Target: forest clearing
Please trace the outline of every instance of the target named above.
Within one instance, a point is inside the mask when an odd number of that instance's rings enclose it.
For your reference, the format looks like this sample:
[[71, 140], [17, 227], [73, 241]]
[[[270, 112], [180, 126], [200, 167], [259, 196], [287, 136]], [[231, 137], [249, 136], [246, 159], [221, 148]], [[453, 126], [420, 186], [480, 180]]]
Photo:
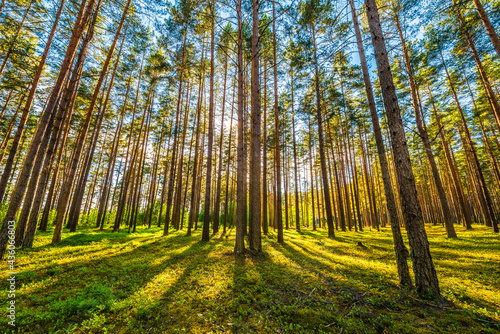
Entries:
[[0, 332], [17, 333], [500, 333], [500, 56], [500, 0], [31, 0], [0, 0], [0, 317]]
[[[500, 330], [499, 296], [500, 282], [500, 245], [497, 238], [483, 228], [471, 231], [456, 229], [465, 236], [460, 240], [450, 240], [442, 227], [429, 227], [428, 233], [443, 296], [448, 301], [442, 305], [423, 300], [413, 293], [398, 289], [398, 277], [392, 253], [393, 246], [389, 229], [383, 228], [381, 232], [341, 233], [335, 240], [327, 239], [325, 231], [285, 231], [286, 244], [277, 244], [275, 231], [263, 238], [264, 253], [259, 254], [248, 251], [245, 256], [235, 257], [232, 252], [234, 241], [234, 228], [226, 235], [214, 235], [209, 243], [201, 243], [199, 230], [188, 238], [180, 231], [163, 238], [160, 228], [139, 228], [135, 234], [104, 232], [88, 228], [76, 234], [65, 233], [64, 241], [56, 247], [50, 247], [50, 233], [42, 233], [33, 250], [21, 251], [18, 256], [18, 280], [24, 284], [18, 292], [19, 321], [17, 325], [22, 333], [211, 333], [383, 333], [494, 333]], [[5, 302], [1, 302], [1, 327], [6, 327]], [[6, 277], [2, 275], [2, 289]], [[357, 246], [358, 241], [366, 247]]]

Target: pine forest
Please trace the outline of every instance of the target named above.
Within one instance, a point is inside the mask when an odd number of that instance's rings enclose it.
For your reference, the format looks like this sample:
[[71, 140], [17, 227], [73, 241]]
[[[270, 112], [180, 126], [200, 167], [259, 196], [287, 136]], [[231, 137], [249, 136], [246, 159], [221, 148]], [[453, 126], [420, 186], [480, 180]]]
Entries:
[[500, 333], [500, 0], [0, 0], [0, 333]]

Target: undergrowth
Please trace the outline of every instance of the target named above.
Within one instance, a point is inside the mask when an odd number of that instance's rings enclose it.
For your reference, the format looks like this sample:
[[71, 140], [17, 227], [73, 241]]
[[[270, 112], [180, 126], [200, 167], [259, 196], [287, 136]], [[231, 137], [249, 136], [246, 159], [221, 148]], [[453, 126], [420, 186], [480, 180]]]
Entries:
[[[161, 229], [140, 227], [137, 233], [115, 233], [87, 228], [75, 233], [64, 232], [62, 244], [50, 246], [52, 232], [38, 233], [33, 249], [16, 251], [16, 332], [21, 333], [372, 333], [498, 333], [500, 329], [500, 239], [490, 231], [479, 227], [469, 232], [457, 227], [458, 240], [447, 239], [443, 228], [428, 226], [428, 234], [444, 301], [440, 303], [422, 300], [411, 291], [399, 290], [390, 228], [384, 228], [379, 232], [374, 231], [338, 233], [335, 239], [328, 239], [325, 231], [285, 231], [285, 245], [277, 244], [274, 231], [263, 237], [263, 252], [258, 254], [249, 251], [239, 256], [233, 256], [234, 230], [225, 235], [215, 234], [208, 243], [201, 243], [200, 229], [187, 238], [184, 231], [175, 231], [165, 238]], [[6, 319], [7, 293], [7, 270], [1, 272], [0, 297], [0, 332], [12, 331]], [[366, 247], [357, 247], [359, 241]]]

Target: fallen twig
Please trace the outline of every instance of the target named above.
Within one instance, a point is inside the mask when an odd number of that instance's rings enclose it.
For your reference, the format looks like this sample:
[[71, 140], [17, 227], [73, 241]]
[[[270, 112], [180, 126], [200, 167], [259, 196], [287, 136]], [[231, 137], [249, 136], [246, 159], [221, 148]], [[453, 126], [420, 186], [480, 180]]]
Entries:
[[473, 319], [481, 322], [497, 325], [500, 326], [500, 323], [498, 322], [489, 321], [480, 319], [479, 318], [475, 318]]
[[441, 309], [450, 310], [457, 310], [455, 309], [449, 308], [442, 306], [434, 305], [436, 304], [429, 303], [423, 300], [421, 300], [411, 296], [412, 295], [408, 295], [410, 298], [414, 300], [429, 306]]

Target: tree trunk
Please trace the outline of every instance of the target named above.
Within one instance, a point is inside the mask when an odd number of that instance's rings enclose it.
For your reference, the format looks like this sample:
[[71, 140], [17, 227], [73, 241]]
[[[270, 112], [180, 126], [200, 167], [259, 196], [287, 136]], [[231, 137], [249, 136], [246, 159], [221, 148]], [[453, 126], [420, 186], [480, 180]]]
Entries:
[[410, 56], [408, 51], [399, 20], [398, 13], [394, 13], [395, 17], [395, 22], [402, 45], [403, 55], [408, 76], [416, 122], [418, 131], [424, 145], [424, 149], [430, 165], [433, 177], [439, 197], [442, 211], [444, 215], [444, 220], [448, 238], [456, 238], [457, 236], [454, 228], [455, 220], [451, 214], [442, 181], [434, 157], [427, 131], [422, 125], [423, 113], [420, 115], [420, 107], [418, 96], [418, 88], [415, 83], [413, 75], [413, 71], [410, 60]]
[[8, 106], [14, 92], [14, 89], [11, 88], [4, 104], [0, 113], [0, 120], [2, 119]]
[[237, 67], [238, 89], [238, 100], [237, 104], [238, 118], [238, 134], [237, 157], [237, 192], [236, 196], [237, 206], [236, 210], [237, 210], [235, 223], [236, 231], [235, 246], [234, 251], [236, 254], [245, 252], [244, 238], [246, 222], [245, 207], [246, 205], [244, 193], [244, 180], [245, 176], [244, 167], [245, 162], [244, 159], [244, 103], [244, 82], [243, 73], [244, 69], [243, 58], [243, 37], [242, 4], [242, 0], [237, 0], [237, 8], [236, 6], [238, 25], [237, 54]]
[[17, 117], [21, 109], [21, 107], [24, 101], [24, 96], [21, 96], [19, 102], [19, 103], [13, 116], [11, 119], [9, 127], [6, 132], [2, 141], [0, 144], [0, 166], [2, 163], [3, 159], [5, 155], [5, 151], [7, 147], [10, 140], [10, 136], [15, 125]]
[[427, 88], [429, 95], [433, 112], [435, 117], [439, 132], [440, 137], [450, 173], [452, 177], [455, 188], [458, 195], [458, 199], [460, 204], [461, 211], [463, 215], [465, 221], [465, 225], [467, 229], [472, 229], [472, 220], [470, 211], [469, 206], [465, 199], [463, 192], [461, 181], [458, 175], [455, 167], [453, 163], [446, 138], [442, 127], [440, 118], [437, 113], [437, 111], [431, 91], [429, 86], [427, 83]]
[[402, 121], [385, 44], [379, 19], [378, 11], [375, 0], [365, 0], [366, 12], [371, 34], [384, 103], [391, 135], [393, 152], [396, 160], [396, 169], [399, 181], [400, 193], [405, 194], [401, 199], [405, 218], [413, 263], [417, 293], [422, 296], [441, 298], [437, 276], [430, 252], [421, 209], [418, 199], [416, 187]]
[[441, 50], [439, 50], [442, 62], [446, 72], [449, 84], [459, 111], [462, 123], [462, 128], [465, 134], [465, 139], [467, 150], [466, 149], [467, 155], [472, 155], [471, 162], [480, 185], [479, 185], [481, 189], [478, 189], [477, 193], [480, 198], [481, 205], [486, 221], [486, 225], [493, 226], [495, 233], [499, 233], [498, 222], [494, 212], [490, 194], [488, 189], [480, 166], [475, 147], [472, 141], [468, 127], [454, 86], [452, 82], [443, 56]]
[[272, 22], [273, 30], [273, 62], [274, 84], [273, 86], [274, 90], [274, 109], [275, 131], [275, 150], [276, 182], [276, 219], [278, 231], [278, 243], [284, 243], [283, 234], [282, 209], [282, 201], [281, 178], [280, 146], [280, 126], [279, 113], [278, 90], [278, 79], [277, 68], [278, 66], [276, 48], [276, 30], [275, 23], [276, 19], [275, 6], [275, 2], [272, 3], [273, 9], [273, 18]]
[[[95, 128], [95, 133], [93, 139], [85, 157], [86, 162], [83, 169], [75, 191], [76, 197], [71, 204], [68, 224], [71, 232], [75, 232], [79, 219], [82, 201], [88, 176], [93, 159], [105, 112], [106, 112], [117, 69], [119, 64], [127, 29], [126, 26], [123, 37], [117, 56], [106, 95], [101, 107], [100, 108], [100, 112], [97, 117], [97, 124]], [[103, 78], [106, 74], [107, 70], [113, 55], [114, 50], [126, 17], [131, 0], [128, 0], [123, 11], [120, 23], [115, 34], [114, 38], [103, 67], [101, 74]], [[81, 140], [83, 145], [90, 122], [94, 107], [91, 100], [86, 121], [81, 131], [82, 135], [79, 139]], [[78, 149], [80, 143], [78, 143], [75, 158], [79, 159], [81, 153]], [[97, 97], [98, 91], [95, 91], [93, 96]], [[67, 181], [72, 182], [74, 178], [71, 178]], [[100, 90], [100, 86], [98, 82], [98, 86]]]
[[488, 34], [496, 52], [499, 57], [500, 57], [500, 41], [498, 36], [493, 26], [492, 25], [486, 12], [484, 9], [480, 0], [473, 0], [473, 2], [482, 21], [487, 33]]
[[[68, 113], [64, 116], [66, 120], [64, 135], [61, 141], [61, 146], [54, 173], [54, 177], [47, 200], [47, 204], [42, 217], [42, 221], [40, 225], [40, 229], [45, 231], [47, 224], [50, 211], [50, 205], [53, 200], [55, 182], [63, 152], [69, 132], [69, 128], [76, 98], [88, 49], [89, 44], [93, 37], [95, 25], [97, 18], [97, 11], [96, 11], [91, 22], [79, 53], [77, 61], [73, 70], [69, 85], [64, 93], [59, 112]], [[45, 173], [50, 172], [53, 161], [49, 159], [51, 154], [47, 154], [46, 163], [44, 167]], [[42, 196], [45, 191], [43, 183], [40, 190]], [[49, 146], [48, 153], [51, 151], [51, 143]], [[33, 217], [36, 222], [39, 217]], [[46, 180], [48, 181], [48, 174], [47, 173]], [[40, 182], [44, 181], [43, 176]]]
[[124, 118], [130, 87], [130, 78], [129, 80], [126, 92], [123, 106], [118, 126], [116, 129], [115, 134], [113, 139], [112, 148], [109, 156], [107, 169], [106, 174], [103, 185], [99, 205], [98, 213], [96, 221], [96, 227], [100, 227], [101, 231], [103, 229], [108, 203], [113, 174], [118, 150], [120, 136]]
[[[199, 157], [199, 144], [201, 117], [201, 111], [203, 102], [204, 80], [204, 75], [202, 72], [199, 79], [198, 100], [196, 114], [197, 125], [194, 131], [196, 132], [195, 141], [194, 160], [193, 164], [191, 194], [189, 215], [188, 222], [188, 228], [187, 235], [190, 237], [193, 223], [197, 220], [196, 212], [197, 192], [198, 177], [199, 179], [198, 171], [200, 163], [198, 163]], [[204, 58], [202, 50], [202, 59]]]
[[[293, 147], [294, 171], [295, 208], [295, 220], [296, 230], [300, 232], [300, 222], [299, 199], [299, 194], [298, 189], [299, 185], [298, 176], [297, 155], [296, 144], [295, 121], [294, 98], [294, 82], [293, 69], [291, 69], [291, 96], [292, 118], [292, 125]], [[314, 194], [312, 198], [312, 202], [313, 212], [314, 212]], [[313, 215], [313, 229], [315, 229], [315, 224], [314, 213]], [[312, 167], [311, 169], [311, 187], [312, 187]], [[313, 195], [314, 188], [311, 188], [311, 191]]]
[[211, 52], [210, 75], [210, 84], [209, 91], [210, 89], [209, 104], [209, 117], [208, 140], [207, 165], [205, 195], [204, 220], [202, 237], [202, 241], [209, 241], [210, 235], [210, 206], [211, 202], [210, 200], [212, 177], [212, 155], [213, 147], [214, 125], [214, 77], [215, 55], [215, 3], [210, 1], [209, 4], [211, 15]]
[[495, 157], [488, 138], [486, 134], [483, 122], [481, 118], [480, 113], [475, 100], [472, 90], [470, 86], [469, 81], [464, 70], [464, 77], [474, 108], [476, 112], [476, 117], [478, 120], [483, 138], [490, 161], [491, 166], [493, 173], [494, 178], [497, 186], [497, 190], [500, 190], [500, 170], [497, 159]]
[[[500, 130], [500, 105], [494, 93], [488, 78], [488, 76], [484, 68], [471, 36], [466, 25], [461, 13], [459, 6], [455, 4], [457, 14], [470, 49], [472, 53], [474, 59], [483, 85], [492, 108], [493, 112], [498, 127]], [[455, 0], [452, 2], [455, 3]]]
[[[127, 200], [128, 189], [130, 180], [131, 168], [135, 163], [135, 151], [132, 153], [130, 165], [128, 163], [129, 156], [135, 121], [135, 116], [137, 108], [137, 104], [139, 99], [140, 87], [141, 82], [142, 78], [144, 61], [145, 57], [145, 52], [144, 52], [140, 67], [135, 99], [133, 108], [132, 113], [132, 119], [130, 127], [130, 131], [127, 145], [127, 149], [124, 168], [121, 188], [119, 196], [118, 205], [116, 213], [115, 218], [113, 229], [114, 232], [118, 230], [120, 226], [124, 211]], [[142, 130], [143, 120], [141, 123], [141, 132]]]
[[267, 106], [267, 62], [264, 58], [264, 71], [263, 75], [264, 87], [264, 107], [263, 124], [262, 122], [263, 130], [262, 142], [263, 150], [262, 185], [262, 222], [263, 232], [266, 236], [268, 233], [268, 228], [269, 224], [268, 219], [268, 192], [267, 169]]
[[[289, 230], [289, 221], [288, 217], [289, 211], [288, 194], [289, 184], [288, 186], [289, 181], [288, 174], [288, 159], [287, 148], [285, 138], [286, 140], [286, 131], [283, 131], [282, 141], [283, 143], [283, 151], [282, 149], [283, 154], [282, 158], [283, 162], [283, 176], [284, 190], [285, 214], [285, 229]], [[286, 123], [286, 113], [285, 116], [284, 122]]]
[[218, 232], [219, 228], [220, 218], [220, 206], [221, 194], [222, 172], [222, 159], [223, 155], [222, 153], [224, 133], [224, 119], [226, 96], [226, 91], [227, 73], [228, 61], [226, 55], [224, 62], [224, 71], [223, 92], [221, 116], [221, 129], [219, 143], [219, 157], [217, 173], [217, 182], [216, 195], [214, 209], [214, 217], [213, 230], [214, 234]]
[[[66, 0], [61, 0], [61, 2], [53, 24], [41, 58], [34, 77], [32, 81], [30, 90], [22, 114], [9, 154], [0, 182], [0, 204], [3, 200], [7, 186], [7, 182], [10, 176], [12, 170], [12, 166], [25, 126], [28, 119], [28, 115], [31, 109], [33, 101], [36, 91], [51, 45], [53, 39], [57, 28], [65, 1]], [[78, 28], [78, 21], [81, 17], [85, 4], [87, 0], [82, 0], [79, 13], [73, 29], [74, 30]], [[73, 51], [68, 48], [72, 45], [68, 46], [66, 57], [70, 57], [68, 53]], [[63, 63], [63, 65], [70, 66], [70, 63]], [[64, 70], [61, 67], [61, 72]], [[62, 80], [59, 84], [62, 85]]]
[[316, 108], [316, 114], [318, 125], [320, 160], [322, 175], [323, 188], [325, 203], [326, 215], [328, 227], [328, 238], [335, 238], [333, 217], [332, 214], [332, 206], [330, 196], [329, 183], [328, 179], [326, 161], [324, 143], [323, 126], [321, 106], [321, 94], [319, 66], [317, 56], [317, 51], [315, 33], [315, 27], [312, 27], [314, 58], [315, 76]]
[[175, 166], [177, 155], [177, 149], [178, 145], [177, 140], [177, 135], [179, 124], [179, 118], [181, 111], [181, 104], [182, 94], [184, 75], [184, 63], [186, 50], [186, 46], [187, 32], [185, 32], [184, 37], [182, 51], [181, 66], [179, 75], [179, 79], [178, 96], [176, 110], [176, 117], [174, 139], [171, 159], [171, 163], [169, 180], [169, 184], [167, 196], [166, 209], [166, 213], [164, 229], [164, 236], [168, 235], [169, 231], [169, 227], [171, 219], [170, 215], [171, 213], [173, 197], [174, 190], [175, 174]]
[[[15, 234], [15, 247], [22, 247], [24, 237], [26, 232], [27, 223], [31, 209], [31, 206], [35, 195], [36, 185], [38, 181], [39, 172], [45, 156], [46, 155], [42, 154], [46, 152], [39, 152], [36, 157], [34, 164], [34, 168], [35, 172], [32, 173], [23, 204], [22, 210], [17, 222]], [[50, 135], [45, 134], [41, 143], [42, 146], [47, 146], [50, 138]], [[56, 116], [53, 112], [47, 125], [50, 129], [54, 123]]]
[[[308, 143], [309, 141], [309, 168], [310, 172], [311, 188], [311, 198], [312, 210], [312, 214], [313, 222], [312, 220], [313, 230], [316, 230], [316, 220], [320, 218], [319, 209], [319, 201], [320, 201], [318, 196], [316, 196], [318, 204], [318, 216], [316, 217], [314, 209], [315, 200], [314, 191], [314, 179], [313, 181], [314, 176], [313, 165], [312, 144], [312, 137], [311, 120], [309, 115], [308, 119], [309, 137]], [[305, 216], [305, 213], [303, 209], [303, 216]]]
[[[165, 197], [165, 196], [167, 181], [168, 168], [169, 168], [168, 160], [169, 159], [165, 158], [165, 164], [163, 174], [162, 190], [161, 192], [159, 206], [159, 210], [157, 222], [157, 226], [161, 228], [162, 215]], [[171, 135], [169, 135], [169, 138], [167, 144], [167, 148], [165, 152], [166, 157], [167, 156], [169, 151], [170, 151], [170, 145]], [[195, 161], [196, 159], [196, 150], [195, 152]], [[173, 123], [172, 121], [171, 124]]]
[[[150, 85], [150, 90], [147, 96], [147, 101], [145, 105], [142, 118], [139, 132], [132, 156], [129, 175], [126, 176], [131, 183], [130, 197], [128, 200], [128, 207], [129, 209], [127, 213], [126, 225], [129, 226], [128, 233], [134, 224], [136, 220], [138, 198], [139, 194], [138, 192], [142, 176], [143, 168], [142, 170], [144, 155], [144, 146], [145, 138], [149, 132], [149, 125], [150, 111], [149, 113], [150, 101], [154, 100], [151, 93], [154, 89]], [[128, 194], [125, 193], [125, 199]]]
[[249, 187], [249, 224], [251, 227], [251, 233], [249, 236], [250, 248], [259, 252], [262, 250], [261, 237], [261, 150], [261, 115], [260, 84], [259, 61], [259, 12], [260, 4], [259, 0], [253, 0], [252, 50], [251, 94], [251, 127], [250, 158]]
[[178, 161], [176, 172], [177, 172], [176, 182], [177, 182], [175, 189], [176, 191], [174, 201], [172, 216], [172, 224], [175, 229], [178, 230], [180, 226], [181, 215], [182, 185], [182, 181], [183, 179], [182, 174], [184, 162], [184, 152], [187, 129], [187, 125], [189, 120], [189, 106], [191, 91], [191, 86], [188, 80], [186, 84], [186, 101], [182, 131], [182, 135], [180, 143], [180, 148], [178, 152], [179, 156]]
[[[236, 87], [235, 80], [233, 82], [232, 99], [231, 108], [230, 125], [229, 129], [228, 148], [227, 164], [226, 173], [226, 195], [224, 207], [224, 219], [223, 234], [227, 233], [226, 232], [229, 212], [228, 204], [229, 198], [229, 186], [231, 173], [230, 169], [231, 165], [232, 139], [232, 135], [234, 108], [234, 100]], [[231, 198], [234, 207], [234, 195]]]
[[34, 0], [32, 0], [29, 4], [22, 19], [9, 47], [5, 55], [2, 63], [0, 66], [0, 79], [2, 75], [6, 66], [8, 60], [11, 54], [14, 50], [17, 40], [21, 31], [24, 26], [25, 21], [29, 13], [34, 2]]
[[36, 156], [39, 150], [42, 155], [46, 149], [43, 145], [46, 130], [48, 127], [47, 136], [50, 132], [49, 122], [54, 114], [55, 107], [68, 72], [73, 61], [75, 53], [85, 26], [92, 11], [94, 0], [90, 0], [84, 14], [85, 0], [80, 7], [78, 15], [60, 72], [53, 89], [48, 102], [46, 108], [41, 117], [35, 134], [34, 135], [27, 153], [25, 156], [25, 161], [12, 194], [7, 212], [4, 218], [4, 222], [0, 231], [0, 259], [2, 259], [7, 245], [7, 238], [8, 222], [14, 220], [17, 212], [21, 204]]
[[[74, 101], [76, 97], [76, 90], [80, 80], [87, 51], [89, 42], [93, 37], [94, 28], [97, 17], [96, 12], [91, 23], [86, 37], [82, 45], [81, 50], [71, 77], [68, 81], [67, 87], [64, 91], [53, 125], [48, 127], [44, 136], [44, 141], [48, 141], [51, 127], [52, 132], [45, 157], [41, 152], [38, 153], [36, 159], [31, 175], [25, 198], [24, 205], [19, 220], [19, 225], [20, 229], [17, 241], [19, 246], [24, 243], [27, 247], [31, 247], [36, 229], [41, 204], [54, 158], [56, 146], [59, 140], [62, 128], [61, 126], [66, 119], [68, 114], [72, 115], [72, 109]], [[29, 231], [28, 241], [24, 242], [26, 231]], [[26, 226], [26, 230], [22, 230], [22, 225]], [[42, 147], [48, 146], [45, 142]]]
[[120, 23], [111, 46], [97, 82], [92, 99], [89, 105], [87, 115], [83, 125], [73, 158], [73, 160], [69, 166], [70, 172], [66, 181], [61, 190], [60, 210], [57, 215], [56, 222], [56, 229], [55, 227], [52, 243], [56, 244], [61, 241], [62, 229], [64, 219], [64, 215], [69, 199], [69, 195], [74, 178], [76, 169], [80, 156], [94, 109], [102, 84], [107, 72], [108, 67], [112, 57], [113, 52], [126, 16], [131, 0], [128, 0], [125, 6]]

